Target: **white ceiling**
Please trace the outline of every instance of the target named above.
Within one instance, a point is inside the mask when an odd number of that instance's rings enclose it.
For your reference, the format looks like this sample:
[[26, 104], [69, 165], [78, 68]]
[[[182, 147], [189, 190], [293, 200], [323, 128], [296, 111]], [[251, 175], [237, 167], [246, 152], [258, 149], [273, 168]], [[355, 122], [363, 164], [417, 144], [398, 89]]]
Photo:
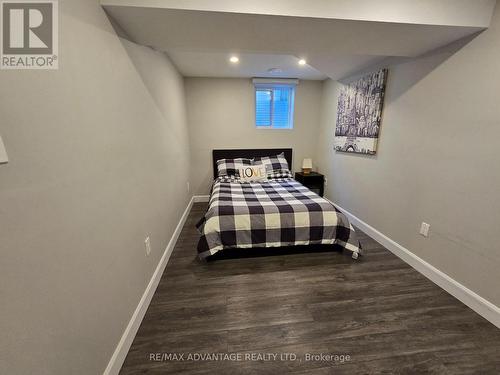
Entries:
[[[415, 57], [488, 27], [496, 0], [276, 0], [272, 1], [264, 0], [245, 1], [241, 0], [192, 0], [100, 0], [108, 13], [135, 42], [167, 52], [183, 75], [190, 76], [225, 77], [251, 77], [255, 76], [294, 77], [304, 79], [344, 78], [381, 61], [389, 57]], [[235, 65], [228, 63], [230, 54], [238, 54], [241, 63]], [[297, 62], [300, 57], [308, 60], [308, 66], [298, 67]], [[267, 74], [269, 68], [278, 68], [283, 71], [279, 74]]]
[[[179, 50], [169, 50], [168, 54], [183, 76], [202, 77], [264, 77], [295, 78], [313, 80], [324, 80], [327, 76], [309, 65], [299, 66], [297, 57], [291, 55], [271, 54], [234, 53], [220, 52], [199, 52]], [[236, 56], [241, 60], [236, 64], [230, 63], [228, 60], [230, 56]], [[269, 72], [268, 69], [279, 69], [279, 72]]]
[[410, 23], [434, 25], [488, 27], [496, 0], [352, 0], [212, 0], [101, 0], [102, 6], [121, 6], [176, 9], [181, 10], [267, 15], [277, 15], [297, 17], [322, 18], [400, 23]]

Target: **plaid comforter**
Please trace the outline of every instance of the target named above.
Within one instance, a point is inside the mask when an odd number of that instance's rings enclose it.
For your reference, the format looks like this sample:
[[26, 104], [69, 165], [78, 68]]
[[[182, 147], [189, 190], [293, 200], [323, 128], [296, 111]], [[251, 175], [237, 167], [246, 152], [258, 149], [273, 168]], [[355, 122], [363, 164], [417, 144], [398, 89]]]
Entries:
[[197, 225], [201, 235], [198, 246], [199, 257], [205, 258], [223, 249], [236, 248], [271, 247], [318, 244], [337, 244], [352, 252], [353, 258], [357, 258], [360, 251], [360, 247], [353, 228], [344, 214], [337, 210], [332, 203], [314, 193], [292, 178], [279, 178], [262, 182], [244, 183], [233, 177], [218, 177], [214, 182], [207, 212]]

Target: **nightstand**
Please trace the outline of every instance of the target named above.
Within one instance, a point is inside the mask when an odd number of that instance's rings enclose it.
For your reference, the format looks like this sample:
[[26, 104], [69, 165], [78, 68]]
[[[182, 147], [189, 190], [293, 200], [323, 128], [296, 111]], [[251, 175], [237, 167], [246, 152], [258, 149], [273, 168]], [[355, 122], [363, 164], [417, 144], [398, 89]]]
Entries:
[[295, 172], [295, 180], [296, 180], [317, 194], [322, 197], [324, 194], [324, 175], [316, 172], [310, 172], [309, 174], [305, 174], [302, 172]]

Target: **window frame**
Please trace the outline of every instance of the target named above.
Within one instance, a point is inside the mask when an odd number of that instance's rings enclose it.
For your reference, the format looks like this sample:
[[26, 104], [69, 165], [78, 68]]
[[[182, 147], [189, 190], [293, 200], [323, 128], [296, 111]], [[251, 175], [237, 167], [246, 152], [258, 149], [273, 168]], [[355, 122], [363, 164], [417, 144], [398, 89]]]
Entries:
[[[254, 91], [254, 124], [257, 129], [292, 130], [294, 129], [295, 103], [295, 93], [298, 80], [283, 80], [253, 79]], [[288, 110], [288, 126], [284, 127], [277, 127], [273, 125], [274, 103], [275, 90], [284, 87], [291, 88], [290, 100]], [[257, 91], [270, 91], [271, 95], [270, 110], [270, 125], [257, 125]]]

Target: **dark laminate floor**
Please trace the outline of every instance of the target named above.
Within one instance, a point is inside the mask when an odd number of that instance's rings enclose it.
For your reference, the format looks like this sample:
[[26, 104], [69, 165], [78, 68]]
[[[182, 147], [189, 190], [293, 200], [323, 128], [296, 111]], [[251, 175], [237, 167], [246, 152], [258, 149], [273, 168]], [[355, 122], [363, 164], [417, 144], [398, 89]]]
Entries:
[[[188, 219], [159, 286], [122, 369], [122, 374], [150, 373], [223, 374], [340, 374], [381, 373], [500, 374], [500, 330], [422, 276], [367, 236], [358, 232], [365, 252], [365, 256], [354, 262], [347, 253], [317, 253], [225, 260], [209, 263], [200, 262], [195, 259], [198, 236], [194, 226], [203, 213], [205, 205], [196, 203]], [[295, 353], [297, 361], [210, 361], [200, 362], [178, 361], [151, 361], [149, 353], [219, 353], [239, 353], [243, 356], [249, 353]], [[343, 363], [328, 361], [305, 361], [305, 353], [349, 354], [350, 360]]]

